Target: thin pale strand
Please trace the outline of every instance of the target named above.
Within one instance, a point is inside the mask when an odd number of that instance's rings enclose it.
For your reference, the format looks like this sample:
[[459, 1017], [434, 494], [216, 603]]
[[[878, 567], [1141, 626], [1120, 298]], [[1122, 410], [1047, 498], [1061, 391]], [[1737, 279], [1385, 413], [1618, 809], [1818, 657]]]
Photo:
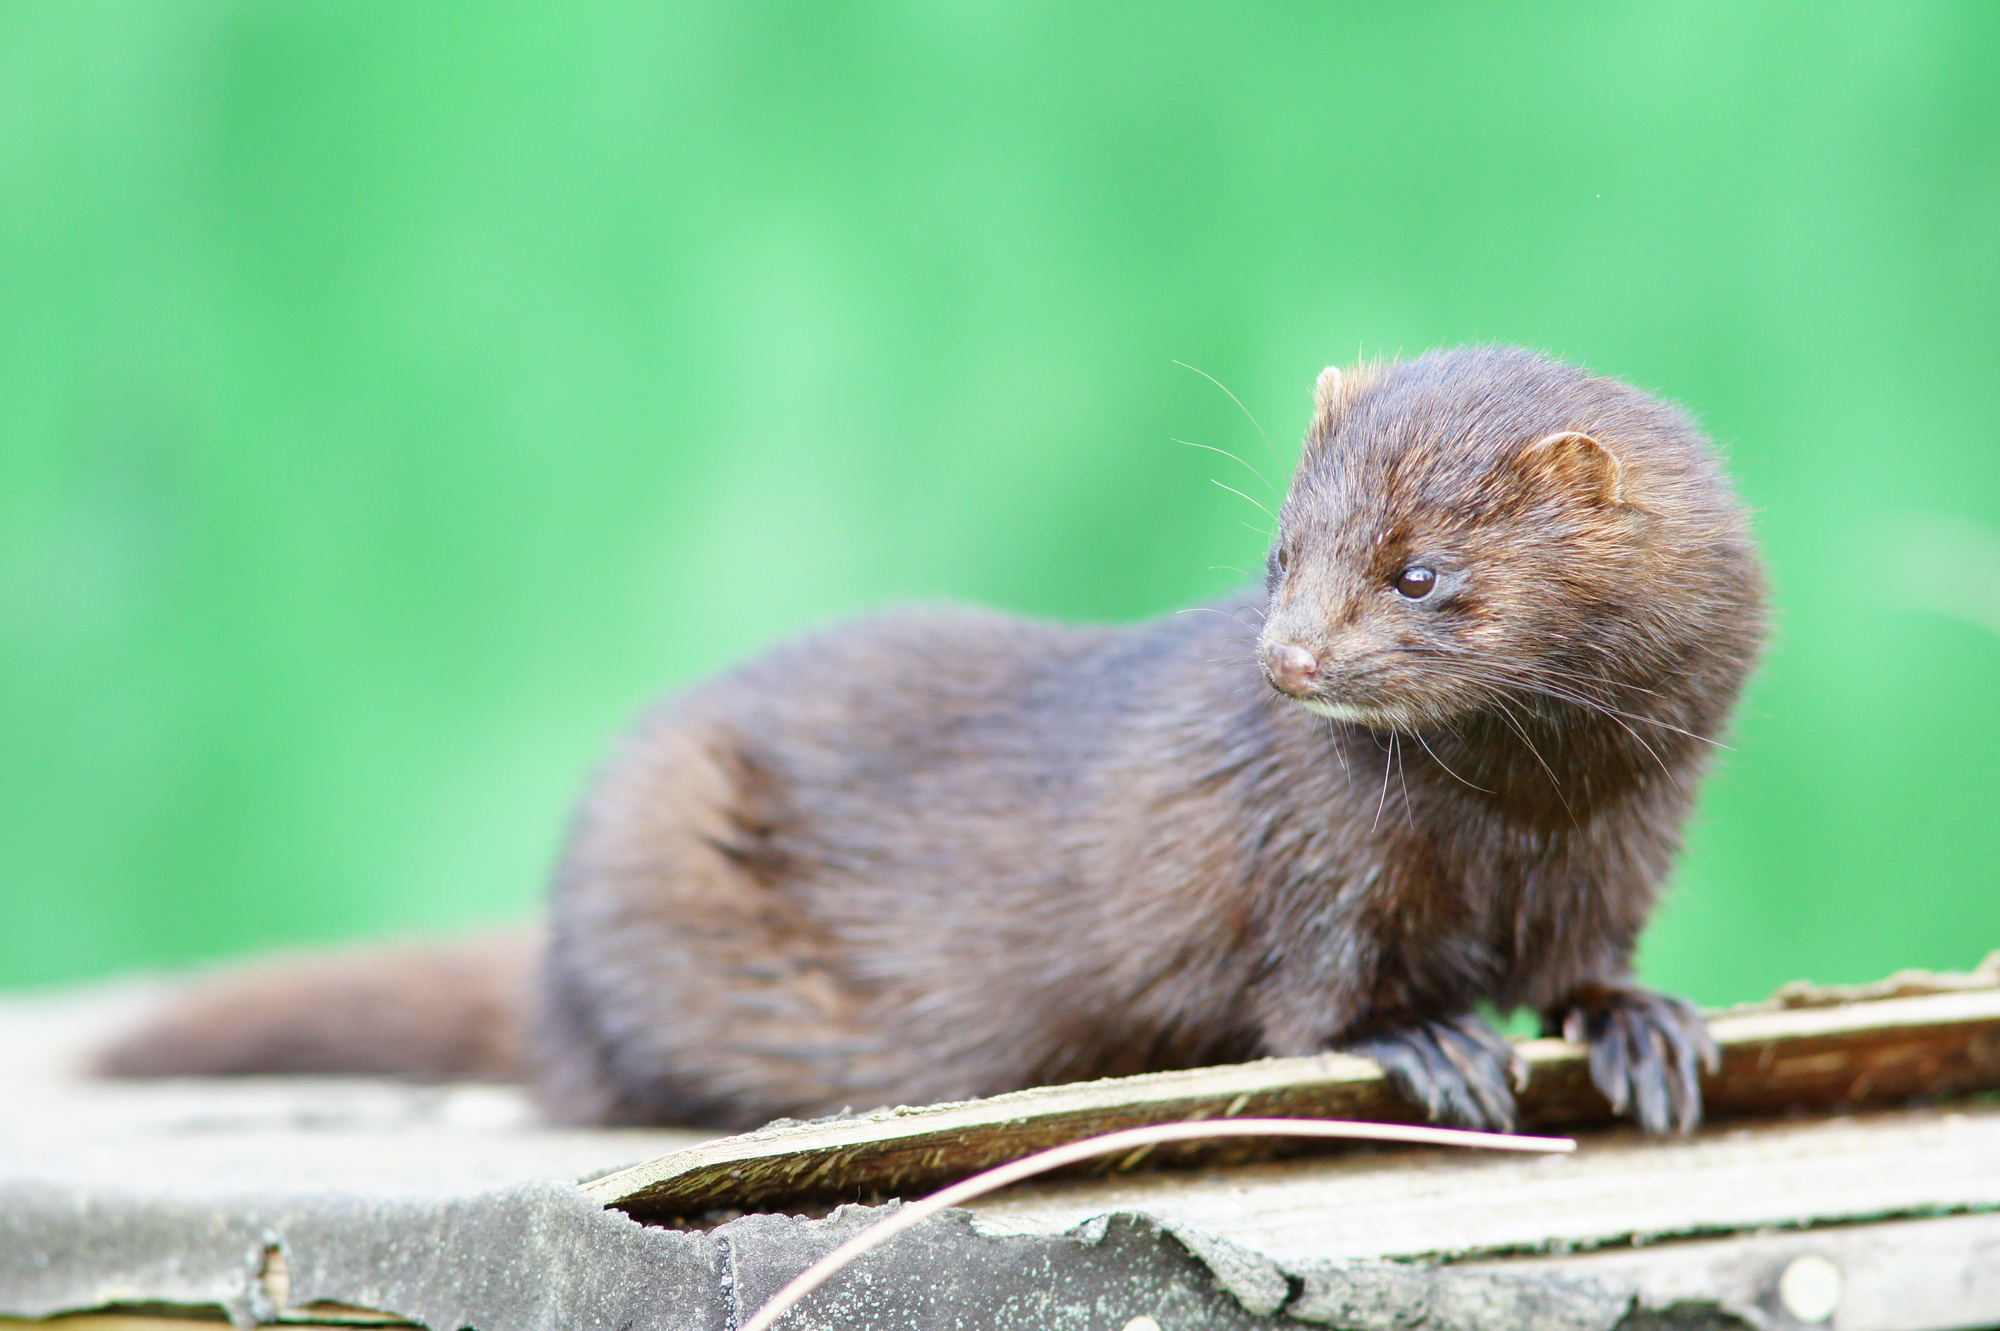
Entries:
[[937, 1213], [1029, 1177], [1095, 1157], [1169, 1142], [1225, 1137], [1276, 1136], [1353, 1139], [1547, 1153], [1574, 1152], [1574, 1140], [1395, 1124], [1309, 1119], [1248, 1119], [1223, 1121], [1189, 1121], [1139, 1127], [1088, 1138], [1023, 1157], [971, 1177], [904, 1207], [843, 1243], [794, 1278], [741, 1326], [740, 1331], [769, 1331], [784, 1313], [857, 1257]]

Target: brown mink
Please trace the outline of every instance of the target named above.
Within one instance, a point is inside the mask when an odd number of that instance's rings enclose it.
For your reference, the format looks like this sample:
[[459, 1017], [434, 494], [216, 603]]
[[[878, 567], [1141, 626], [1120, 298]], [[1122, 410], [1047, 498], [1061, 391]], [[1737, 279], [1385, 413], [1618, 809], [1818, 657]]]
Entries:
[[1632, 984], [1631, 951], [1677, 848], [1709, 746], [1721, 732], [1762, 639], [1762, 576], [1740, 506], [1688, 417], [1632, 387], [1523, 350], [1479, 347], [1326, 375], [1260, 593], [1129, 628], [1071, 628], [967, 610], [915, 610], [864, 619], [795, 641], [663, 704], [630, 735], [583, 802], [554, 893], [532, 1042], [545, 1106], [565, 1122], [752, 1126], [774, 1117], [983, 1095], [1029, 1085], [1339, 1048], [1373, 1057], [1432, 1119], [1496, 1128], [1513, 1122], [1512, 1049], [1474, 1011], [1483, 1002], [1538, 1011], [1547, 1027], [1590, 1042], [1592, 1076], [1614, 1105], [1657, 1133], [1698, 1121], [1697, 1065], [1713, 1053], [1693, 1008]]
[[[555, 889], [531, 1021], [531, 1062], [550, 1116], [573, 1123], [755, 1125], [771, 1118], [989, 1094], [1035, 1084], [1339, 1048], [1372, 1056], [1432, 1119], [1498, 1128], [1513, 1120], [1514, 1055], [1474, 1007], [1526, 1007], [1591, 1049], [1592, 1075], [1611, 1101], [1653, 1131], [1690, 1128], [1700, 1116], [1697, 1065], [1712, 1052], [1694, 1009], [1631, 983], [1632, 947], [1673, 857], [1706, 758], [1752, 665], [1762, 636], [1762, 578], [1742, 513], [1707, 446], [1683, 413], [1628, 386], [1522, 350], [1480, 347], [1324, 376], [1261, 592], [1130, 628], [1074, 628], [957, 609], [883, 614], [795, 641], [665, 703], [631, 734], [583, 802]], [[137, 1075], [214, 1070], [508, 1074], [529, 940], [506, 938], [219, 981], [107, 1054], [107, 1069]]]

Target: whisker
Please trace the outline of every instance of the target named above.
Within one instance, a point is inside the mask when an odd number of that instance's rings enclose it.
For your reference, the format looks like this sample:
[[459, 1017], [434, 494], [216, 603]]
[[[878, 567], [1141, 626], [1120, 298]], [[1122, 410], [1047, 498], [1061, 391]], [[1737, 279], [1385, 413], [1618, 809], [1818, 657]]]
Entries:
[[1443, 761], [1424, 738], [1420, 730], [1413, 728], [1411, 732], [1434, 762], [1455, 779], [1472, 789], [1491, 794], [1496, 792], [1470, 782], [1458, 774]]
[[[1488, 687], [1511, 687], [1538, 693], [1613, 717], [1655, 726], [1721, 749], [1734, 751], [1729, 745], [1674, 725], [1658, 718], [1619, 709], [1598, 698], [1549, 686], [1546, 682], [1567, 683], [1578, 689], [1589, 686], [1625, 688], [1658, 696], [1654, 691], [1620, 684], [1614, 685], [1543, 665], [1532, 665], [1525, 668], [1530, 679], [1497, 679], [1460, 675], [1460, 679], [1470, 679]], [[1410, 654], [1455, 657], [1496, 665], [1519, 666], [1517, 662], [1460, 648], [1430, 647], [1404, 647], [1396, 650]], [[1546, 681], [1542, 687], [1530, 681], [1534, 677]]]
[[1272, 519], [1275, 523], [1279, 522], [1278, 516], [1251, 496], [1211, 477], [1211, 483], [1251, 502]]
[[1341, 741], [1340, 723], [1332, 718], [1309, 713], [1315, 720], [1328, 746], [1340, 764], [1343, 774], [1351, 779], [1352, 775], [1344, 745]]
[[[1625, 690], [1657, 697], [1662, 696], [1657, 691], [1621, 681], [1606, 681], [1572, 670], [1543, 663], [1538, 663], [1528, 668], [1544, 675], [1567, 678], [1572, 683]], [[1422, 655], [1438, 654], [1464, 658], [1512, 668], [1520, 663], [1509, 658], [1464, 647], [1437, 645], [1423, 645], [1397, 648], [1403, 652]]]
[[1572, 699], [1548, 690], [1534, 690], [1556, 698], [1604, 715], [1621, 727], [1655, 762], [1669, 779], [1679, 787], [1681, 779], [1670, 769], [1656, 750], [1614, 710], [1592, 704], [1585, 700]]
[[1200, 375], [1214, 384], [1237, 405], [1259, 434], [1272, 454], [1274, 461], [1283, 466], [1274, 446], [1254, 416], [1235, 394], [1217, 378], [1198, 368], [1176, 359], [1173, 363]]
[[1352, 774], [1346, 751], [1346, 746], [1339, 741], [1338, 723], [1331, 717], [1323, 719], [1325, 731], [1330, 745], [1342, 767], [1343, 774], [1351, 780]]
[[1414, 832], [1412, 805], [1406, 778], [1406, 766], [1402, 757], [1398, 730], [1391, 730], [1391, 753], [1396, 762], [1398, 781], [1402, 791], [1403, 810], [1407, 828]]
[[1523, 682], [1519, 687], [1598, 712], [1614, 719], [1620, 718], [1652, 725], [1720, 749], [1731, 750], [1731, 746], [1652, 717], [1623, 711], [1596, 700], [1546, 687], [1539, 687]]
[[1394, 732], [1391, 731], [1391, 745], [1385, 751], [1385, 764], [1383, 781], [1373, 824], [1371, 826], [1371, 834], [1378, 829], [1382, 813], [1385, 806], [1394, 754]]
[[1187, 446], [1218, 453], [1237, 462], [1248, 470], [1255, 476], [1276, 496], [1281, 492], [1257, 469], [1239, 456], [1225, 449], [1210, 445], [1175, 438], [1171, 441]]
[[1574, 824], [1580, 827], [1573, 808], [1571, 807], [1553, 770], [1535, 747], [1525, 729], [1504, 702], [1498, 702], [1498, 706], [1507, 723], [1522, 741], [1530, 753], [1548, 776], [1559, 799]]

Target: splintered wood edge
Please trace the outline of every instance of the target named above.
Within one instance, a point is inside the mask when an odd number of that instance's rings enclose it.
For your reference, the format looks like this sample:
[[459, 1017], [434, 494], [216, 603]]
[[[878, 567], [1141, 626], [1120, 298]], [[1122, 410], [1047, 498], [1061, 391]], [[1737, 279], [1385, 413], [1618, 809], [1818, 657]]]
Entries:
[[[1118, 1128], [1183, 1119], [1284, 1114], [1408, 1121], [1413, 1118], [1370, 1059], [1330, 1053], [1037, 1088], [971, 1101], [882, 1110], [845, 1119], [766, 1129], [704, 1143], [583, 1183], [583, 1190], [603, 1207], [684, 1215], [720, 1206], [945, 1182], [1031, 1150]], [[1933, 1063], [1964, 1054], [1981, 1031], [2000, 1037], [2000, 988], [1713, 1017], [1709, 1027], [1724, 1056], [1723, 1072], [1705, 1085], [1712, 1099], [1748, 1106], [1762, 1102], [1756, 1082], [1789, 1043], [1823, 1049], [1894, 1042], [1924, 1046]], [[1536, 1127], [1590, 1124], [1608, 1118], [1608, 1108], [1587, 1083], [1585, 1048], [1558, 1039], [1538, 1039], [1518, 1046], [1531, 1071], [1522, 1115]], [[1867, 1097], [1849, 1081], [1830, 1086], [1802, 1083], [1789, 1091], [1795, 1104], [1829, 1105]], [[1962, 1074], [1935, 1087], [1885, 1081], [1885, 1089], [1910, 1096], [1928, 1089], [1971, 1090]]]
[[998, 1134], [1011, 1142], [1029, 1136], [1042, 1126], [1116, 1115], [1121, 1125], [1199, 1116], [1199, 1105], [1229, 1109], [1238, 1098], [1244, 1101], [1229, 1117], [1272, 1095], [1301, 1090], [1337, 1094], [1344, 1089], [1369, 1090], [1383, 1085], [1379, 1068], [1370, 1060], [1343, 1054], [1327, 1054], [1040, 1087], [980, 1099], [917, 1107], [899, 1107], [837, 1120], [766, 1129], [697, 1145], [585, 1183], [584, 1190], [604, 1205], [621, 1205], [683, 1175], [790, 1157], [818, 1159], [863, 1147], [916, 1149], [927, 1143]]

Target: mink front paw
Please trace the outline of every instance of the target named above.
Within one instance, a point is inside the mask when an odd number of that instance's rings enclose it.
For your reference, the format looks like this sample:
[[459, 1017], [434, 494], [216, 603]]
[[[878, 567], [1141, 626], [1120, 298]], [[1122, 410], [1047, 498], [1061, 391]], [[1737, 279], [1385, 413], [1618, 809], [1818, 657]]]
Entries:
[[1423, 1109], [1431, 1121], [1484, 1130], [1509, 1131], [1516, 1125], [1515, 1090], [1526, 1086], [1526, 1066], [1513, 1045], [1478, 1016], [1468, 1014], [1378, 1033], [1347, 1043], [1342, 1050], [1374, 1060], [1402, 1096]]
[[1715, 1072], [1720, 1055], [1698, 1011], [1686, 1000], [1637, 988], [1593, 986], [1572, 995], [1567, 1004], [1545, 1015], [1545, 1027], [1573, 1042], [1588, 1044], [1591, 1079], [1618, 1114], [1632, 1112], [1646, 1132], [1657, 1135], [1671, 1131], [1685, 1134], [1698, 1125], [1701, 1115], [1700, 1071]]

